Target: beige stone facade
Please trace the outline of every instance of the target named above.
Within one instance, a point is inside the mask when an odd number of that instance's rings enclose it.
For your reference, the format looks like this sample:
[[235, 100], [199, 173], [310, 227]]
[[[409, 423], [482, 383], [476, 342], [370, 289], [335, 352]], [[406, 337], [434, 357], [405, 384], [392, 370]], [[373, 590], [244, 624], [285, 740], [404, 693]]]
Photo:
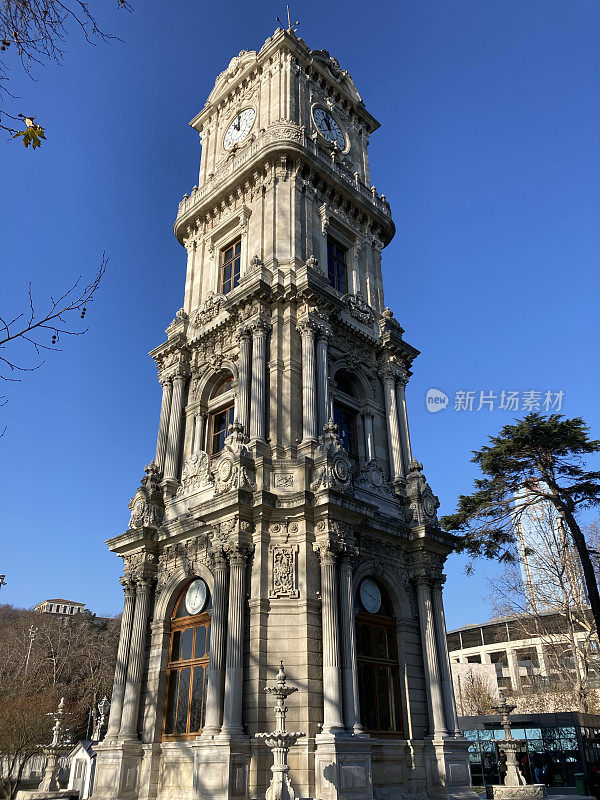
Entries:
[[[411, 451], [404, 389], [417, 351], [403, 340], [403, 329], [384, 304], [380, 255], [395, 233], [388, 202], [370, 184], [367, 143], [379, 124], [367, 111], [350, 76], [326, 51], [312, 51], [293, 31], [277, 30], [258, 52], [241, 52], [219, 76], [204, 109], [191, 122], [203, 141], [198, 185], [180, 204], [174, 230], [188, 258], [184, 305], [167, 330], [167, 341], [152, 352], [163, 388], [156, 455], [132, 501], [130, 528], [108, 544], [123, 559], [125, 603], [108, 734], [98, 751], [95, 798], [239, 799], [264, 797], [270, 780], [271, 752], [253, 734], [274, 729], [273, 709], [265, 692], [283, 658], [289, 683], [299, 690], [288, 699], [287, 729], [305, 733], [289, 752], [290, 778], [297, 797], [352, 800], [471, 795], [466, 743], [457, 730], [442, 602], [443, 564], [453, 544], [436, 522], [437, 501]], [[182, 644], [186, 626], [210, 625], [210, 647], [192, 660]], [[206, 673], [202, 705], [187, 682]], [[200, 614], [190, 616], [189, 586], [198, 591]]]

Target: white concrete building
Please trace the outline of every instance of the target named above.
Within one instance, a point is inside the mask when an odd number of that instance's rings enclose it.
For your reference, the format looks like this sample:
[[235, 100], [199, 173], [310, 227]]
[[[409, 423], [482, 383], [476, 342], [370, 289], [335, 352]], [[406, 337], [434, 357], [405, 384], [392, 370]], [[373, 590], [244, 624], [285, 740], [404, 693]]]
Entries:
[[33, 610], [43, 613], [67, 615], [70, 616], [83, 613], [85, 609], [85, 604], [60, 598], [58, 599], [50, 599], [43, 601], [35, 606]]
[[378, 124], [366, 109], [351, 77], [325, 50], [311, 50], [293, 31], [276, 30], [259, 51], [242, 51], [219, 76], [205, 106], [191, 123], [202, 139], [199, 184], [180, 202], [174, 232], [188, 253], [184, 303], [167, 329], [167, 341], [152, 351], [163, 390], [156, 455], [132, 501], [129, 529], [109, 540], [109, 548], [123, 559], [124, 608], [108, 733], [98, 749], [94, 798], [242, 800], [265, 797], [273, 755], [253, 734], [274, 728], [273, 708], [264, 690], [284, 659], [288, 682], [299, 689], [288, 701], [288, 728], [306, 734], [290, 751], [291, 781], [297, 797], [366, 800], [377, 798], [471, 796], [466, 742], [458, 731], [442, 605], [443, 565], [453, 543], [436, 521], [437, 501], [411, 451], [405, 391], [417, 350], [403, 340], [403, 330], [384, 303], [380, 255], [395, 233], [388, 202], [370, 183], [367, 144]]

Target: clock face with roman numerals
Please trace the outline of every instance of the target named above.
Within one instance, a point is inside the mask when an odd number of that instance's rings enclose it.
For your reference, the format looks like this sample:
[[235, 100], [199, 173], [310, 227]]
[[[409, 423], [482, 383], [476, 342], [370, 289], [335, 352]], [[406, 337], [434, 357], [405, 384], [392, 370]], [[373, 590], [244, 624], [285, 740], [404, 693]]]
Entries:
[[223, 145], [226, 150], [230, 150], [235, 145], [243, 141], [250, 132], [256, 116], [256, 110], [253, 108], [246, 108], [237, 114], [230, 124], [225, 134]]
[[335, 142], [340, 150], [345, 150], [346, 146], [346, 137], [339, 125], [329, 112], [322, 108], [316, 107], [313, 112], [314, 121], [318, 131], [327, 141], [333, 143]]

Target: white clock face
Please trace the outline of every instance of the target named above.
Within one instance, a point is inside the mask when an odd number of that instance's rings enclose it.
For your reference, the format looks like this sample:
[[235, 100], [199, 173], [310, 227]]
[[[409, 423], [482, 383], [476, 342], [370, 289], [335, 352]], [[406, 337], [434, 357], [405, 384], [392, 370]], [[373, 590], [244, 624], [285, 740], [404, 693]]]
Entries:
[[250, 131], [254, 122], [256, 115], [255, 109], [251, 108], [246, 108], [237, 114], [237, 115], [230, 124], [225, 135], [223, 145], [226, 150], [231, 149], [234, 145], [239, 143], [246, 138]]
[[340, 150], [345, 150], [346, 144], [346, 140], [345, 135], [336, 121], [324, 108], [316, 107], [313, 112], [315, 124], [320, 134], [328, 141], [332, 143], [335, 142]]
[[363, 606], [368, 613], [376, 614], [381, 609], [381, 592], [376, 582], [370, 578], [366, 578], [361, 583], [359, 593], [360, 591], [360, 598]]
[[187, 611], [189, 615], [195, 615], [201, 613], [205, 608], [208, 596], [208, 587], [204, 580], [200, 579], [196, 579], [189, 586], [185, 596], [185, 602]]

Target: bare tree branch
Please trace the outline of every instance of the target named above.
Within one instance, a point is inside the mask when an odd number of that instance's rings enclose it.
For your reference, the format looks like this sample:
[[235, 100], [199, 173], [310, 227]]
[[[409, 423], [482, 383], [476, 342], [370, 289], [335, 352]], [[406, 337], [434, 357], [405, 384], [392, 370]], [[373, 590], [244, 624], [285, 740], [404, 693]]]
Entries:
[[[10, 348], [20, 342], [28, 343], [38, 356], [44, 351], [61, 351], [57, 344], [62, 336], [80, 336], [88, 332], [88, 327], [78, 330], [71, 323], [72, 315], [79, 311], [79, 318], [84, 320], [88, 306], [94, 299], [96, 292], [105, 273], [109, 259], [103, 251], [98, 270], [93, 280], [85, 286], [81, 286], [81, 274], [71, 286], [57, 298], [51, 297], [48, 308], [39, 315], [34, 304], [31, 282], [29, 283], [27, 293], [27, 310], [9, 319], [0, 315], [0, 380], [9, 381], [20, 381], [13, 373], [31, 372], [42, 366], [44, 360], [32, 366], [23, 364]], [[44, 336], [48, 337], [44, 342]]]

